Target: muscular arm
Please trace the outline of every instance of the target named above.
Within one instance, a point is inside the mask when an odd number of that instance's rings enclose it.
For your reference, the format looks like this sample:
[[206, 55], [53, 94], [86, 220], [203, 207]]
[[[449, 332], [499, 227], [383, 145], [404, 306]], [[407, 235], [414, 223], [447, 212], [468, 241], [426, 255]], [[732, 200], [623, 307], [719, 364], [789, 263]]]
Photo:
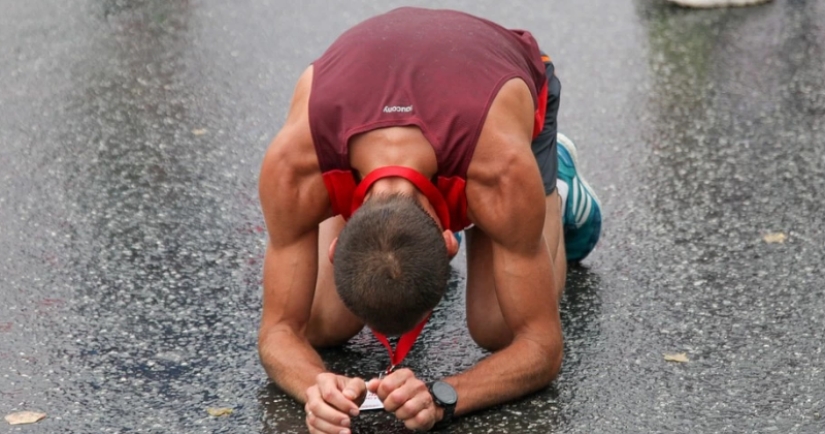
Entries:
[[523, 81], [510, 81], [502, 90], [493, 105], [468, 174], [467, 194], [470, 214], [475, 224], [492, 240], [493, 274], [497, 297], [504, 321], [514, 337], [509, 344], [464, 373], [447, 379], [457, 390], [459, 398], [456, 412], [460, 414], [508, 401], [547, 386], [557, 375], [561, 365], [563, 346], [558, 301], [559, 288], [555, 288], [556, 282], [551, 257], [542, 233], [545, 221], [545, 196], [539, 172], [530, 148], [532, 120], [532, 100]]
[[[265, 257], [263, 311], [260, 325], [258, 346], [261, 362], [269, 377], [285, 392], [301, 402], [306, 402], [305, 391], [325, 369], [319, 356], [309, 343], [304, 334], [312, 297], [311, 290], [308, 298], [301, 289], [315, 284], [313, 271], [317, 266], [317, 244], [310, 244], [317, 235], [309, 234], [291, 245], [285, 246], [276, 246], [270, 241]], [[311, 282], [307, 281], [306, 276], [312, 276]]]
[[269, 236], [264, 265], [263, 288], [263, 305], [258, 344], [260, 359], [268, 375], [282, 390], [302, 402], [306, 401], [306, 390], [325, 369], [322, 360], [304, 335], [309, 320], [316, 282], [318, 263], [318, 224], [328, 216], [329, 205], [314, 151], [308, 125], [306, 107], [311, 76], [308, 71], [299, 81], [286, 124], [273, 141], [264, 159], [259, 182], [260, 200]]

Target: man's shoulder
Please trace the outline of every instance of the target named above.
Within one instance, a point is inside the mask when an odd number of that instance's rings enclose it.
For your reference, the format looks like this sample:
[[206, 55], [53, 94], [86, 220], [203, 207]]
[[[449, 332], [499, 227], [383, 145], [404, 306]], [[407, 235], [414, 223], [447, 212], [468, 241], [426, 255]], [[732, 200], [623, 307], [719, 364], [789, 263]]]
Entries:
[[521, 158], [528, 154], [532, 155], [530, 149], [534, 119], [534, 102], [529, 89], [523, 80], [515, 78], [504, 84], [496, 96], [490, 108], [478, 139], [474, 154], [468, 170], [468, 182], [488, 180], [516, 170], [518, 166], [512, 164], [513, 160]]
[[309, 230], [328, 217], [329, 201], [325, 186], [311, 140], [306, 138], [302, 128], [285, 126], [272, 142], [263, 159], [259, 179], [259, 191], [260, 201], [268, 224], [287, 227], [299, 227], [303, 230]]
[[297, 125], [285, 125], [272, 141], [263, 158], [260, 175], [261, 181], [271, 181], [283, 186], [301, 182], [308, 178], [321, 177], [321, 172], [308, 127]]
[[[276, 176], [274, 177], [320, 174], [308, 114], [308, 103], [312, 78], [312, 68], [311, 66], [303, 72], [296, 85], [287, 117], [284, 124], [270, 144], [264, 157], [261, 176]], [[269, 167], [273, 170], [265, 170]]]

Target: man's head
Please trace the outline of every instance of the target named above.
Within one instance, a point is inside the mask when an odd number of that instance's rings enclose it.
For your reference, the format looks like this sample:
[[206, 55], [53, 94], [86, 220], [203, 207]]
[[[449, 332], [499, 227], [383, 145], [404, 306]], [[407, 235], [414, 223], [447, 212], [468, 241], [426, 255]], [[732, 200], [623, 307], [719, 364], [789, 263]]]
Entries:
[[399, 335], [413, 328], [437, 305], [446, 290], [450, 269], [450, 257], [444, 234], [438, 224], [413, 196], [394, 194], [390, 195], [371, 196], [352, 216], [340, 234], [334, 248], [334, 278], [339, 295], [348, 308], [374, 330], [389, 335]]

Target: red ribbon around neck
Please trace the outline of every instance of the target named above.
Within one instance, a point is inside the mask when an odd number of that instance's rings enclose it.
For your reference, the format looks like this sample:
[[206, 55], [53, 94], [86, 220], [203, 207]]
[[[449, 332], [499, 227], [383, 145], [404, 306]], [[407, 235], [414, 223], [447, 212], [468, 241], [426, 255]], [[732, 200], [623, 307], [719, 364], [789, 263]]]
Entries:
[[388, 352], [391, 360], [390, 365], [384, 373], [389, 374], [402, 362], [409, 352], [426, 324], [431, 315], [429, 313], [415, 328], [410, 331], [403, 334], [398, 341], [394, 350], [386, 336], [383, 334], [373, 330], [373, 333], [380, 342], [384, 345]]
[[386, 166], [374, 170], [365, 177], [357, 187], [353, 195], [352, 204], [352, 214], [361, 206], [368, 190], [375, 182], [381, 179], [391, 177], [398, 177], [403, 178], [409, 181], [421, 192], [426, 196], [428, 200], [435, 210], [438, 217], [442, 225], [445, 230], [450, 228], [450, 215], [449, 208], [442, 194], [434, 184], [419, 172], [411, 168], [400, 166]]

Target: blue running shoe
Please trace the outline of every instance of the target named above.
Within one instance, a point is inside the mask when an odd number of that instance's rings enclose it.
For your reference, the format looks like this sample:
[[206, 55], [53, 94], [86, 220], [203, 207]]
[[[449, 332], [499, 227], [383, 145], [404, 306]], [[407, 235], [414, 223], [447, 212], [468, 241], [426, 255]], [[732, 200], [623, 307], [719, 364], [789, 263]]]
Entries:
[[558, 162], [558, 178], [567, 183], [569, 188], [563, 220], [563, 225], [565, 248], [568, 262], [578, 262], [584, 259], [595, 247], [600, 237], [602, 220], [600, 202], [592, 189], [577, 170], [577, 152], [575, 144], [567, 137], [559, 132], [557, 136]]

